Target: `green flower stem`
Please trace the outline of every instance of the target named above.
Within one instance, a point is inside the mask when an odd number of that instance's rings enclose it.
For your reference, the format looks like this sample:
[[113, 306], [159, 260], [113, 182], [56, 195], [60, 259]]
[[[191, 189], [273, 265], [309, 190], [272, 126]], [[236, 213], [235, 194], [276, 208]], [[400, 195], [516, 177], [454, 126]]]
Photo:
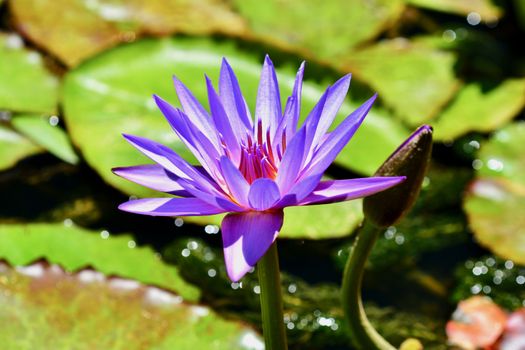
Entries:
[[282, 293], [281, 289], [279, 265], [276, 242], [274, 242], [263, 257], [257, 264], [258, 276], [259, 277], [261, 309], [263, 330], [263, 334], [265, 341], [265, 346], [266, 350], [287, 350], [287, 341], [283, 318]]
[[387, 342], [373, 327], [366, 316], [361, 297], [361, 288], [365, 265], [368, 257], [378, 236], [382, 231], [381, 229], [373, 226], [365, 221], [364, 226], [359, 233], [352, 249], [344, 271], [342, 289], [342, 301], [344, 312], [350, 328], [351, 333], [351, 337], [357, 347], [361, 349], [372, 350], [393, 350], [397, 349]]

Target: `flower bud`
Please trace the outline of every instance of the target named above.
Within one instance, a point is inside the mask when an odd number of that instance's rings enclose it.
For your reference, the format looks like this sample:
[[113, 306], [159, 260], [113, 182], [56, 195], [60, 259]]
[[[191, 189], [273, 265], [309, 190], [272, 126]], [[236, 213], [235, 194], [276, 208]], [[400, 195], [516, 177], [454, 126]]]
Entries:
[[406, 180], [402, 183], [392, 188], [365, 198], [363, 204], [363, 208], [365, 216], [373, 225], [380, 227], [387, 227], [392, 225], [401, 219], [410, 210], [419, 194], [422, 182], [427, 171], [431, 156], [432, 144], [432, 128], [427, 125], [423, 125], [416, 130], [380, 167], [375, 174], [375, 176], [406, 176]]

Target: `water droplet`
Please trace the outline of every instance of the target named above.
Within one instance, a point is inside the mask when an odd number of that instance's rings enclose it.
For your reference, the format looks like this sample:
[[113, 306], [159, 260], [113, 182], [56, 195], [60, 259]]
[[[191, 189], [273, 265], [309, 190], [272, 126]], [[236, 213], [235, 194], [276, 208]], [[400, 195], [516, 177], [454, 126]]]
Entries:
[[497, 285], [501, 284], [502, 282], [502, 278], [498, 276], [494, 276], [493, 281], [494, 284]]
[[386, 239], [392, 239], [397, 231], [396, 227], [392, 226], [391, 226], [385, 231], [384, 235]]
[[108, 231], [106, 230], [104, 230], [100, 232], [100, 235], [102, 239], [108, 239], [110, 235]]
[[215, 269], [211, 268], [212, 269], [209, 269], [207, 273], [208, 273], [208, 276], [212, 278], [216, 276], [217, 275], [217, 271]]
[[184, 257], [186, 257], [190, 256], [191, 253], [189, 249], [185, 248], [181, 251], [181, 255]]
[[205, 228], [205, 232], [208, 234], [217, 234], [219, 231], [219, 227], [216, 225], [206, 225]]
[[396, 244], [400, 245], [404, 244], [405, 240], [404, 234], [400, 233], [396, 235], [395, 239], [394, 239]]
[[290, 284], [288, 287], [288, 292], [293, 294], [294, 293], [297, 291], [297, 286], [294, 284]]
[[295, 324], [292, 322], [288, 322], [287, 325], [286, 325], [289, 330], [293, 330], [295, 328]]
[[473, 275], [478, 276], [482, 274], [482, 268], [478, 266], [477, 266], [472, 269], [472, 271]]
[[485, 260], [486, 265], [490, 267], [494, 266], [496, 262], [494, 258], [490, 257]]
[[475, 26], [479, 24], [481, 21], [481, 17], [479, 13], [475, 12], [470, 12], [467, 16], [466, 18], [469, 25]]
[[57, 126], [59, 122], [59, 117], [55, 115], [49, 117], [49, 124], [52, 126]]
[[72, 227], [73, 225], [74, 224], [72, 219], [68, 218], [66, 218], [63, 222], [64, 226], [68, 227]]
[[333, 323], [335, 324], [332, 324], [330, 328], [334, 331], [337, 331], [339, 327], [337, 323]]
[[239, 289], [239, 283], [235, 282], [232, 282], [231, 284], [231, 288], [235, 290]]
[[176, 218], [174, 222], [174, 223], [176, 227], [180, 227], [183, 226], [184, 222], [182, 218]]
[[472, 168], [476, 170], [480, 170], [483, 166], [483, 161], [479, 159], [476, 159], [472, 161]]
[[488, 294], [492, 293], [491, 292], [491, 287], [487, 285], [485, 286], [483, 286], [482, 291], [483, 289], [483, 293]]
[[444, 31], [442, 35], [443, 40], [447, 42], [453, 42], [456, 38], [456, 34], [453, 30], [449, 29], [448, 29]]
[[136, 242], [133, 240], [129, 240], [127, 244], [128, 248], [132, 249], [136, 247]]
[[497, 159], [489, 159], [487, 163], [487, 167], [492, 170], [497, 172], [501, 172], [503, 170], [504, 166], [503, 162]]
[[480, 144], [479, 142], [475, 140], [471, 140], [468, 144], [469, 146], [473, 148], [478, 149], [480, 148]]
[[514, 266], [514, 265], [513, 261], [509, 260], [508, 260], [506, 261], [505, 261], [504, 265], [506, 269], [511, 270]]
[[257, 285], [253, 287], [253, 290], [255, 294], [260, 294], [260, 287], [261, 286]]
[[475, 284], [475, 285], [471, 287], [471, 293], [474, 294], [479, 294], [482, 290], [482, 286], [479, 284]]
[[194, 250], [198, 248], [198, 243], [195, 241], [191, 241], [187, 243], [187, 248], [191, 250]]
[[521, 285], [525, 284], [525, 276], [519, 275], [516, 278], [516, 283], [520, 285]]

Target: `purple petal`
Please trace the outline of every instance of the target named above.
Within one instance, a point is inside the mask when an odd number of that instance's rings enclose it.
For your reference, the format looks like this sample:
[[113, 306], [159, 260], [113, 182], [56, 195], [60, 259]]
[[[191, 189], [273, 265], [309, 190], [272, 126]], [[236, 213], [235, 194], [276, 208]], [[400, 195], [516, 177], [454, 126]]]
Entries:
[[170, 193], [179, 196], [188, 197], [192, 196], [177, 182], [176, 176], [169, 174], [162, 166], [155, 164], [147, 164], [149, 165], [144, 165], [125, 167], [121, 167], [113, 168], [112, 171], [117, 175], [131, 181], [146, 187], [162, 192]]
[[331, 203], [345, 201], [368, 196], [392, 187], [404, 181], [407, 177], [401, 176], [399, 177], [375, 177], [340, 180], [333, 180], [321, 182], [314, 191], [300, 202], [300, 205], [321, 204]]
[[225, 157], [221, 157], [220, 162], [220, 167], [230, 192], [237, 201], [242, 205], [248, 208], [249, 207], [248, 198], [248, 194], [250, 190], [250, 186], [242, 174], [236, 166], [232, 162], [229, 158]]
[[283, 197], [274, 207], [279, 208], [283, 208], [289, 206], [293, 206], [300, 205], [301, 201], [310, 194], [311, 194], [318, 185], [322, 178], [322, 174], [317, 174], [308, 177], [294, 184], [294, 185]]
[[254, 209], [260, 211], [266, 210], [270, 208], [279, 201], [280, 197], [279, 187], [277, 185], [274, 181], [268, 178], [259, 178], [252, 183], [249, 190], [248, 199], [250, 206]]
[[285, 110], [289, 109], [290, 116], [284, 116], [287, 117], [286, 126], [286, 137], [289, 142], [295, 133], [297, 128], [298, 120], [300, 115], [301, 97], [303, 77], [304, 76], [305, 62], [303, 61], [300, 66], [298, 70], [294, 84], [292, 95], [294, 101], [290, 101], [292, 105], [290, 106], [286, 106]]
[[319, 146], [310, 163], [305, 169], [301, 177], [303, 178], [310, 175], [324, 172], [350, 140], [357, 130], [370, 110], [377, 95], [375, 95], [367, 101], [351, 114], [332, 132], [329, 135], [323, 143]]
[[206, 81], [208, 92], [208, 96], [212, 117], [225, 145], [228, 151], [237, 165], [240, 163], [240, 147], [242, 140], [242, 136], [238, 130], [234, 131], [232, 128], [232, 124], [226, 113], [212, 84], [208, 77], [206, 77]]
[[322, 111], [319, 121], [315, 130], [315, 135], [312, 142], [313, 147], [317, 146], [322, 137], [330, 127], [347, 94], [350, 84], [351, 74], [347, 74], [336, 82], [329, 90]]
[[154, 216], [187, 216], [210, 215], [219, 214], [225, 212], [226, 210], [211, 205], [197, 198], [147, 198], [143, 199], [132, 200], [121, 204], [118, 209], [128, 212], [139, 214]]
[[279, 89], [276, 75], [273, 64], [268, 55], [266, 55], [261, 74], [257, 97], [255, 116], [258, 141], [261, 143], [266, 141], [266, 135], [269, 130], [270, 135], [274, 135], [280, 120], [282, 112]]
[[191, 92], [182, 82], [175, 77], [173, 79], [177, 95], [184, 111], [191, 119], [191, 120], [198, 129], [209, 138], [212, 144], [218, 149], [220, 149], [220, 144], [213, 121], [208, 113]]
[[275, 212], [249, 212], [238, 214], [229, 214], [223, 219], [221, 227], [224, 249], [225, 263], [228, 275], [231, 280], [235, 282], [241, 279], [261, 258], [275, 240], [283, 223], [283, 211], [277, 211]]
[[276, 181], [282, 194], [286, 193], [295, 181], [299, 174], [303, 163], [305, 137], [306, 133], [306, 128], [302, 127], [295, 135], [286, 149], [279, 168]]
[[252, 127], [252, 122], [247, 105], [244, 99], [236, 77], [232, 69], [226, 59], [223, 58], [220, 74], [219, 85], [219, 95], [227, 115], [231, 118], [233, 127], [240, 131], [244, 128], [245, 132], [251, 133]]

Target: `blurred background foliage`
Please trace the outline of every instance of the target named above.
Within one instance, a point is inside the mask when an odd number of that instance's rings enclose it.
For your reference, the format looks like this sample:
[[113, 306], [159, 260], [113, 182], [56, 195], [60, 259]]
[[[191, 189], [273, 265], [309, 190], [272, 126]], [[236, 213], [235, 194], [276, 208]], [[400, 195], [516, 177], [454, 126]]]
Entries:
[[[354, 74], [350, 94], [335, 123], [376, 91], [380, 97], [361, 129], [328, 171], [328, 177], [345, 178], [370, 175], [416, 126], [426, 122], [434, 127], [436, 140], [432, 164], [420, 198], [408, 218], [384, 231], [369, 261], [364, 293], [367, 311], [380, 332], [397, 345], [409, 336], [419, 338], [427, 349], [447, 349], [444, 326], [457, 302], [474, 294], [489, 295], [509, 312], [525, 305], [525, 153], [523, 148], [525, 91], [525, 6], [523, 0], [353, 0], [349, 1], [221, 0], [0, 0], [0, 260], [0, 321], [0, 343], [4, 349], [34, 349], [34, 343], [52, 349], [92, 349], [245, 348], [260, 349], [257, 278], [251, 273], [240, 283], [229, 283], [224, 272], [218, 217], [194, 218], [149, 218], [120, 213], [115, 207], [127, 198], [149, 196], [151, 191], [115, 177], [110, 168], [147, 162], [120, 137], [123, 132], [148, 137], [167, 144], [190, 160], [194, 160], [170, 129], [151, 99], [153, 92], [177, 104], [170, 77], [176, 74], [206, 106], [204, 72], [216, 81], [221, 59], [226, 56], [236, 72], [249, 105], [253, 108], [263, 54], [269, 53], [277, 67], [283, 101], [291, 91], [297, 65], [307, 59], [302, 112], [306, 114], [328, 85], [347, 72]], [[345, 329], [338, 286], [351, 243], [362, 218], [360, 200], [335, 205], [287, 209], [280, 247], [287, 325], [292, 349], [348, 349], [351, 336]]]

